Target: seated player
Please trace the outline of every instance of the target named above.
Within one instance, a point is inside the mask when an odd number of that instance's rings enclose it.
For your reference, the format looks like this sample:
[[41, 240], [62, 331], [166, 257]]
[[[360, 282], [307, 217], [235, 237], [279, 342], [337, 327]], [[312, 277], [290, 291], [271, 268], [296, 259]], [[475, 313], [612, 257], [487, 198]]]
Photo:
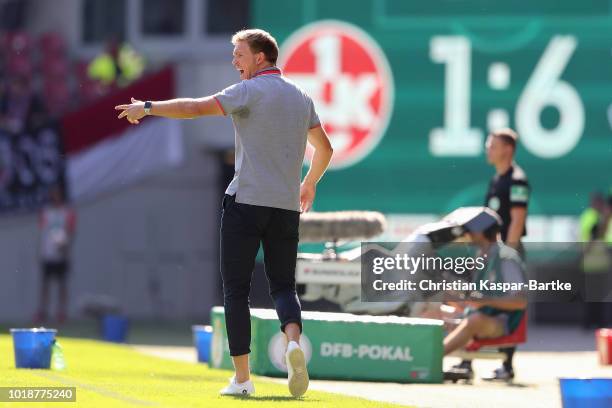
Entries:
[[[467, 301], [464, 305], [463, 318], [457, 327], [448, 334], [444, 340], [444, 354], [447, 355], [458, 349], [463, 348], [474, 338], [494, 338], [507, 335], [516, 330], [525, 312], [527, 302], [524, 291], [520, 290], [503, 291], [499, 290], [486, 290], [481, 293], [483, 298], [476, 301]], [[472, 230], [467, 226], [467, 233], [473, 243], [478, 246], [482, 257], [486, 254], [486, 266], [481, 272], [475, 272], [473, 282], [487, 281], [494, 282], [521, 283], [525, 281], [523, 264], [519, 255], [515, 250], [503, 244], [499, 239], [500, 220], [496, 214], [489, 210], [488, 212], [496, 221], [481, 231]]]

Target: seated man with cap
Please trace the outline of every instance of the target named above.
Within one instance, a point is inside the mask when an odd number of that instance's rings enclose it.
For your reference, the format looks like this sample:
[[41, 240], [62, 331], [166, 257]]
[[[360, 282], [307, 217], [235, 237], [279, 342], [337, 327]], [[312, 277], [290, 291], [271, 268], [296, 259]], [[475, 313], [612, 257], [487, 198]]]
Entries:
[[[519, 325], [527, 307], [527, 302], [524, 290], [514, 290], [523, 285], [511, 285], [513, 290], [481, 290], [478, 300], [469, 300], [465, 302], [464, 317], [456, 328], [447, 335], [444, 340], [444, 354], [448, 355], [454, 351], [464, 347], [474, 338], [494, 338], [504, 336], [513, 332]], [[486, 259], [484, 268], [479, 271], [475, 271], [473, 281], [478, 283], [482, 281], [510, 283], [525, 283], [524, 269], [522, 261], [517, 251], [503, 244], [498, 237], [501, 223], [499, 216], [493, 211], [485, 207], [478, 209], [478, 213], [469, 220], [463, 227], [472, 243], [478, 247], [481, 256]]]

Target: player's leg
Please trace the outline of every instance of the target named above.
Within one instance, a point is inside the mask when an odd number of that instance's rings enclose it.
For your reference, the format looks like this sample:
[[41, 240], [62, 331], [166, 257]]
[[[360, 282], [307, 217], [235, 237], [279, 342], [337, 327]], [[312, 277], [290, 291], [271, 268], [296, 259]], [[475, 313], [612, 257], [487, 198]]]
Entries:
[[513, 358], [516, 348], [517, 347], [510, 347], [506, 348], [501, 348], [500, 351], [505, 354], [505, 358], [503, 362], [502, 366], [496, 369], [490, 374], [482, 377], [483, 380], [488, 381], [508, 381], [514, 379], [513, 362]]
[[288, 371], [288, 383], [291, 394], [297, 397], [303, 395], [308, 388], [309, 380], [306, 365], [305, 356], [299, 345], [299, 338], [302, 330], [301, 313], [301, 306], [296, 292], [295, 273], [298, 241], [299, 235], [299, 212], [279, 209], [275, 209], [262, 240], [264, 249], [264, 258], [266, 274], [270, 287], [270, 294], [274, 302], [281, 325], [281, 330], [285, 333], [288, 343], [286, 355], [286, 360]]
[[449, 354], [456, 350], [466, 346], [474, 337], [491, 338], [502, 336], [504, 333], [504, 325], [500, 320], [494, 317], [488, 316], [478, 312], [471, 314], [462, 321], [457, 328], [447, 335], [444, 341], [444, 355]]
[[[491, 374], [482, 377], [483, 380], [490, 381], [495, 381], [497, 380], [506, 381], [510, 380], [514, 378], [513, 365], [513, 358], [516, 350], [516, 346], [512, 346], [514, 347], [502, 348], [499, 350], [506, 355], [501, 367], [494, 370]], [[519, 242], [515, 248], [518, 252], [521, 259], [524, 263], [526, 260], [526, 250], [522, 242]]]
[[[250, 351], [251, 329], [250, 324], [249, 299], [252, 272], [260, 241], [259, 232], [252, 206], [235, 203], [234, 197], [226, 196], [224, 200], [221, 230], [220, 256], [221, 260], [221, 273], [223, 281], [224, 303], [227, 333], [230, 351], [234, 364], [236, 373], [233, 383], [242, 384], [248, 382], [250, 377], [248, 361], [248, 355]], [[253, 392], [246, 386], [238, 392], [247, 390], [247, 394]], [[235, 392], [225, 392], [221, 393], [232, 394]]]
[[[262, 239], [264, 254], [265, 271], [269, 283], [270, 291], [281, 325], [281, 330], [288, 336], [288, 340], [299, 341], [299, 335], [301, 331], [301, 308], [296, 290], [295, 273], [299, 232], [299, 212], [279, 209], [274, 209], [273, 214]], [[287, 330], [288, 325], [291, 329]]]
[[[483, 376], [482, 379], [486, 381], [509, 381], [514, 378], [513, 363], [513, 357], [516, 349], [515, 345], [511, 347], [503, 348], [499, 349], [499, 351], [505, 354], [505, 358], [501, 366], [488, 375]], [[501, 315], [496, 316], [504, 326], [505, 330], [504, 335], [509, 334], [511, 330], [508, 326], [508, 322], [507, 315]]]

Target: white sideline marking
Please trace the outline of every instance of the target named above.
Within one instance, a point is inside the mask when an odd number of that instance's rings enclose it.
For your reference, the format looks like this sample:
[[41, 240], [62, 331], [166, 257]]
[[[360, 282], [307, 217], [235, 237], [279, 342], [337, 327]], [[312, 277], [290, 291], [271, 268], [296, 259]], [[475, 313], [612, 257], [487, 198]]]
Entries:
[[72, 386], [94, 392], [104, 396], [108, 397], [136, 405], [147, 406], [159, 406], [159, 403], [132, 398], [104, 388], [81, 382], [64, 377], [57, 374], [38, 372], [33, 374], [35, 374], [48, 379], [59, 382], [65, 385]]

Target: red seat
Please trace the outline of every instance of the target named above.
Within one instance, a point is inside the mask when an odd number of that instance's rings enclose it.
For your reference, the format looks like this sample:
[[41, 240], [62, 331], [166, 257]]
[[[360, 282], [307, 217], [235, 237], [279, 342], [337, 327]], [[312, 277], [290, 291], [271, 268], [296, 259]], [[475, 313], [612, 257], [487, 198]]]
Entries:
[[506, 347], [518, 344], [525, 343], [527, 339], [527, 314], [525, 313], [522, 318], [517, 329], [508, 335], [495, 338], [477, 339], [472, 340], [472, 342], [466, 346], [466, 351], [477, 351], [483, 347], [490, 348]]
[[13, 32], [7, 32], [3, 34], [0, 40], [0, 44], [5, 53], [11, 55], [29, 55], [31, 48], [32, 41], [30, 36], [27, 32], [15, 31]]
[[65, 56], [66, 45], [64, 39], [61, 34], [51, 31], [43, 34], [39, 38], [38, 44], [40, 50], [44, 57], [44, 58], [60, 56]]
[[31, 78], [33, 74], [33, 66], [30, 58], [26, 55], [13, 54], [7, 61], [7, 71], [9, 75], [16, 75], [28, 78]]
[[77, 61], [74, 65], [74, 72], [78, 81], [82, 81], [87, 80], [89, 79], [88, 70], [89, 65], [91, 61], [89, 60], [79, 60], [81, 61]]
[[71, 98], [71, 93], [66, 81], [60, 81], [56, 82], [47, 81], [44, 85], [44, 98], [47, 109], [50, 114], [54, 116], [58, 116], [65, 112], [70, 108]]
[[79, 82], [77, 86], [78, 94], [80, 103], [88, 103], [108, 93], [108, 88], [102, 84], [96, 81], [86, 79]]
[[69, 67], [69, 63], [64, 57], [57, 55], [53, 56], [50, 56], [43, 60], [41, 66], [45, 79], [51, 79], [60, 78], [58, 79], [68, 78], [70, 71]]

